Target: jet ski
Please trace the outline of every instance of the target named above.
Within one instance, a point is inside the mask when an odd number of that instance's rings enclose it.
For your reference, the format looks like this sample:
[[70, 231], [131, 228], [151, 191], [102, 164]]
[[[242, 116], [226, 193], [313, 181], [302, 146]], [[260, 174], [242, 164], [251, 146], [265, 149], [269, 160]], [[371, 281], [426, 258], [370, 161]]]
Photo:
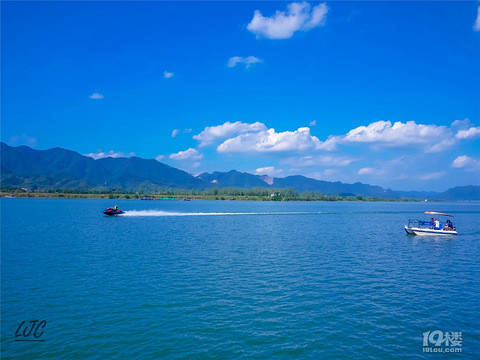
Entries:
[[120, 209], [115, 209], [110, 207], [105, 210], [102, 212], [106, 215], [110, 216], [122, 214], [124, 213], [124, 211]]

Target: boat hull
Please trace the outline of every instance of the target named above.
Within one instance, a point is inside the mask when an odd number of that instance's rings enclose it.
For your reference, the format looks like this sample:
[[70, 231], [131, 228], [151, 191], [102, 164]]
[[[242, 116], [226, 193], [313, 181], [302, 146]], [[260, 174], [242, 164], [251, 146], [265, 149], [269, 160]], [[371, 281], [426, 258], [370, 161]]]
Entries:
[[451, 231], [440, 229], [432, 229], [424, 228], [410, 227], [404, 226], [405, 230], [408, 234], [415, 235], [457, 235], [457, 231]]
[[103, 214], [110, 216], [119, 215], [125, 213], [121, 210], [116, 210], [118, 211], [112, 210], [114, 211], [106, 210], [102, 212], [105, 213]]

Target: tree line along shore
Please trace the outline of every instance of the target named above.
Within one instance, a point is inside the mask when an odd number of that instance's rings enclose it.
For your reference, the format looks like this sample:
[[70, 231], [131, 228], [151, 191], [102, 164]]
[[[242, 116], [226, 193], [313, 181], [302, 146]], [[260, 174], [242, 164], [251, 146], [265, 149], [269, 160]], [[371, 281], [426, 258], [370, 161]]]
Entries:
[[172, 189], [160, 189], [153, 191], [146, 191], [142, 190], [136, 191], [114, 190], [97, 189], [93, 190], [72, 189], [46, 190], [33, 190], [25, 188], [20, 189], [16, 188], [2, 188], [0, 191], [0, 197], [31, 198], [82, 198], [105, 199], [133, 199], [156, 200], [239, 200], [262, 201], [390, 201], [418, 201], [421, 199], [407, 199], [371, 197], [352, 194], [326, 194], [313, 191], [299, 192], [293, 188], [281, 188], [277, 189], [257, 188], [241, 189], [243, 188], [217, 188], [202, 190]]

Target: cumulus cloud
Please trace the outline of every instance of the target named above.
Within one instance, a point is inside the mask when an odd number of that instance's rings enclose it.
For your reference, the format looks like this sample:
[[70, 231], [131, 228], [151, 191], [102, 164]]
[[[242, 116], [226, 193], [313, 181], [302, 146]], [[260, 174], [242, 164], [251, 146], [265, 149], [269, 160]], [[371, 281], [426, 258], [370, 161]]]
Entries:
[[256, 175], [266, 175], [272, 177], [277, 177], [281, 175], [282, 175], [283, 171], [282, 169], [277, 169], [273, 166], [269, 166], [265, 167], [261, 167], [256, 169], [255, 172]]
[[128, 158], [136, 155], [135, 154], [134, 152], [126, 153], [121, 152], [112, 150], [105, 152], [101, 150], [98, 150], [98, 151], [94, 153], [84, 154], [84, 155], [95, 159], [108, 158], [106, 157], [119, 158]]
[[252, 123], [245, 123], [238, 121], [233, 123], [229, 122], [225, 122], [224, 124], [216, 126], [207, 127], [201, 132], [197, 135], [192, 136], [194, 139], [200, 142], [198, 146], [203, 147], [211, 144], [218, 140], [222, 140], [230, 137], [245, 133], [262, 131], [266, 130], [266, 126], [262, 123], [258, 122]]
[[159, 161], [160, 163], [161, 161], [161, 160], [165, 159], [165, 156], [163, 155], [159, 155], [155, 157], [155, 160]]
[[371, 123], [367, 126], [360, 126], [349, 131], [344, 138], [344, 142], [351, 143], [383, 143], [394, 146], [397, 145], [404, 145], [414, 143], [430, 143], [432, 138], [442, 138], [446, 133], [446, 127], [442, 126], [417, 124], [413, 121], [409, 121], [405, 123], [400, 122], [396, 122], [392, 125], [391, 121], [379, 121]]
[[180, 129], [174, 129], [172, 132], [171, 137], [173, 138], [177, 136], [177, 135], [180, 131]]
[[246, 69], [247, 69], [251, 66], [257, 63], [261, 63], [263, 61], [262, 60], [254, 56], [250, 56], [244, 57], [234, 56], [229, 59], [227, 65], [229, 67], [234, 67], [238, 64], [244, 64]]
[[467, 139], [474, 138], [480, 136], [480, 127], [470, 127], [469, 129], [463, 130], [459, 130], [455, 136], [458, 139]]
[[324, 141], [321, 141], [320, 144], [317, 145], [317, 149], [319, 149], [327, 151], [332, 151], [336, 149], [339, 142], [340, 137], [339, 137], [331, 135]]
[[477, 15], [476, 20], [473, 27], [475, 31], [480, 31], [480, 5], [477, 9]]
[[316, 126], [317, 122], [316, 124], [316, 120], [314, 120], [310, 122], [309, 125], [310, 126], [312, 126], [310, 127]]
[[314, 149], [321, 145], [320, 140], [315, 136], [311, 136], [309, 127], [304, 127], [297, 130], [281, 132], [277, 133], [274, 129], [270, 129], [252, 133], [252, 132], [239, 135], [233, 138], [228, 139], [222, 143], [217, 148], [217, 152], [222, 153], [253, 153], [257, 152], [261, 153], [272, 152], [297, 151], [304, 151], [310, 149]]
[[248, 30], [255, 34], [257, 38], [280, 39], [285, 39], [290, 38], [298, 31], [307, 31], [313, 28], [324, 25], [328, 8], [326, 4], [322, 3], [312, 8], [310, 4], [306, 2], [295, 2], [287, 5], [287, 11], [276, 11], [274, 15], [270, 16], [263, 16], [259, 10], [255, 10], [253, 18], [247, 26]]
[[203, 155], [199, 153], [196, 149], [192, 148], [190, 148], [184, 151], [179, 151], [178, 153], [174, 153], [169, 155], [169, 158], [173, 160], [199, 160], [203, 158]]
[[[471, 127], [465, 129], [466, 120], [453, 122], [452, 127], [422, 124], [418, 124], [414, 121], [402, 122], [379, 121], [355, 128], [343, 135], [329, 135], [326, 140], [322, 141], [316, 136], [312, 135], [309, 127], [302, 127], [293, 131], [278, 132], [272, 128], [267, 128], [264, 123], [257, 122], [252, 124], [239, 122], [232, 123], [228, 122], [217, 126], [207, 127], [199, 134], [192, 137], [200, 142], [199, 147], [210, 145], [218, 141], [222, 141], [217, 148], [218, 153], [267, 153], [291, 151], [299, 153], [307, 151], [340, 151], [339, 145], [354, 147], [370, 146], [375, 151], [385, 148], [404, 148], [416, 152], [421, 151], [426, 154], [436, 153], [448, 150], [462, 140], [480, 136], [480, 127]], [[348, 157], [308, 157], [294, 158], [297, 163], [293, 166], [299, 166], [303, 163], [330, 166], [348, 163], [355, 160]], [[333, 159], [332, 163], [328, 165], [329, 159]], [[463, 127], [465, 130], [457, 130]]]
[[99, 100], [104, 98], [104, 95], [101, 94], [97, 92], [92, 93], [89, 97], [91, 99]]
[[37, 139], [29, 136], [25, 133], [24, 133], [10, 137], [9, 141], [10, 145], [15, 146], [25, 145], [31, 147], [36, 145], [37, 143]]
[[468, 156], [466, 155], [461, 155], [463, 156], [458, 156], [452, 163], [452, 167], [455, 168], [463, 168], [467, 170], [474, 171], [480, 171], [480, 159], [476, 159]]
[[338, 144], [358, 145], [363, 144], [368, 144], [380, 147], [391, 147], [418, 146], [423, 147], [424, 152], [431, 153], [443, 151], [455, 144], [455, 140], [451, 128], [444, 126], [418, 124], [414, 121], [409, 121], [405, 123], [397, 122], [393, 124], [389, 121], [378, 121], [365, 126], [360, 126], [349, 131], [347, 134], [339, 136], [330, 136], [326, 141], [321, 144], [321, 148], [325, 150], [335, 150]]
[[164, 78], [171, 78], [175, 75], [174, 74], [173, 72], [164, 71]]

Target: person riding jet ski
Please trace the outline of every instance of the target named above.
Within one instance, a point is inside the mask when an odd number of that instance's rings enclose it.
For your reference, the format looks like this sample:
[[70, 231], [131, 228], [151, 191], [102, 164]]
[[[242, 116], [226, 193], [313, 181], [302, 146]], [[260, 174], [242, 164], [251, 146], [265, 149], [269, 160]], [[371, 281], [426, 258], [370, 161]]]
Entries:
[[117, 205], [116, 205], [112, 208], [110, 207], [103, 211], [104, 214], [107, 215], [111, 216], [112, 215], [117, 215], [125, 213], [120, 209], [119, 209]]

